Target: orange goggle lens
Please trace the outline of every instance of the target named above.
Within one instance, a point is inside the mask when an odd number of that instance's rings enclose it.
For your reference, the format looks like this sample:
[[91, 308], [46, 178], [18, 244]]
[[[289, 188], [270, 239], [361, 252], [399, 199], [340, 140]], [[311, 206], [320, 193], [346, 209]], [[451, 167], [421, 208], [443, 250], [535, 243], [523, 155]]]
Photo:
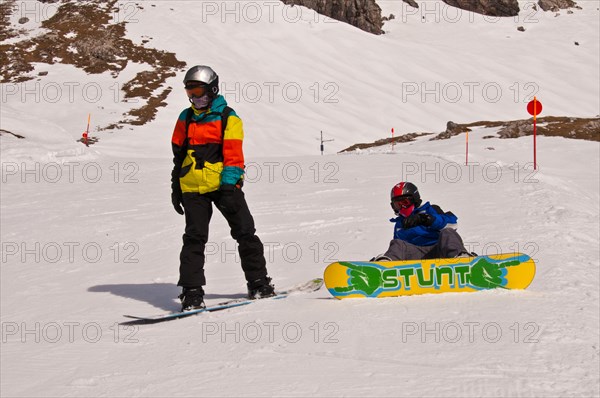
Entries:
[[195, 97], [202, 97], [206, 92], [206, 86], [204, 85], [188, 85], [190, 86], [185, 86], [185, 90], [186, 90], [188, 96], [190, 97], [194, 96]]

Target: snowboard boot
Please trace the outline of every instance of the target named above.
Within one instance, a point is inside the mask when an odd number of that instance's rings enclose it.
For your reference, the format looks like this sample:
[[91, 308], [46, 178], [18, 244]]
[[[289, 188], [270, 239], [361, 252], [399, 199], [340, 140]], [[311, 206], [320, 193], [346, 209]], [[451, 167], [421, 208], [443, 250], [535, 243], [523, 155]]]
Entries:
[[182, 307], [181, 312], [186, 311], [206, 308], [203, 298], [204, 292], [202, 287], [188, 288], [184, 287], [182, 292], [179, 298], [182, 303]]
[[247, 283], [248, 293], [248, 298], [252, 300], [276, 296], [274, 289], [274, 285], [270, 283], [272, 279], [268, 277], [263, 278], [252, 281]]

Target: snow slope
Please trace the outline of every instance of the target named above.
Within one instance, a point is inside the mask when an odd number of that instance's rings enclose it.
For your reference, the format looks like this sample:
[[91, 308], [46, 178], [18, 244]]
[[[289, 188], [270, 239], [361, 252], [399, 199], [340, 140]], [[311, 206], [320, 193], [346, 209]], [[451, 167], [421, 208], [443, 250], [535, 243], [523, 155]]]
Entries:
[[[539, 172], [531, 169], [531, 136], [513, 140], [483, 139], [495, 130], [481, 128], [470, 133], [470, 166], [464, 166], [464, 136], [430, 143], [425, 137], [413, 143], [336, 156], [334, 149], [384, 136], [388, 130], [441, 129], [445, 122], [524, 117], [523, 85], [535, 76], [547, 114], [598, 114], [598, 2], [583, 2], [584, 11], [555, 18], [542, 17], [521, 34], [512, 23], [440, 23], [398, 18], [386, 26], [387, 36], [376, 38], [339, 23], [314, 23], [314, 15], [303, 9], [303, 20], [292, 24], [278, 16], [253, 23], [210, 20], [196, 26], [187, 1], [146, 5], [129, 25], [130, 37], [153, 36], [151, 45], [175, 51], [180, 59], [193, 60], [190, 36], [211, 38], [204, 54], [228, 82], [298, 82], [306, 91], [313, 83], [338, 82], [338, 104], [315, 103], [311, 97], [291, 104], [283, 100], [231, 101], [247, 123], [247, 197], [265, 246], [270, 274], [281, 289], [320, 275], [327, 264], [338, 259], [364, 259], [384, 251], [392, 234], [389, 188], [405, 178], [418, 184], [424, 197], [459, 216], [459, 231], [470, 249], [482, 253], [519, 250], [532, 255], [538, 265], [536, 279], [527, 291], [437, 295], [379, 300], [334, 300], [325, 290], [163, 324], [129, 328], [116, 325], [125, 313], [145, 315], [178, 309], [177, 265], [184, 220], [169, 207], [169, 138], [175, 116], [187, 102], [175, 89], [154, 123], [128, 131], [100, 134], [101, 142], [87, 149], [76, 143], [90, 110], [98, 122], [112, 122], [127, 106], [105, 96], [97, 103], [60, 101], [35, 103], [2, 99], [2, 128], [29, 136], [25, 141], [2, 135], [1, 239], [1, 396], [599, 396], [600, 147], [598, 143], [538, 137]], [[207, 250], [207, 303], [244, 294], [244, 282], [226, 222], [216, 213]], [[401, 82], [497, 82], [508, 92], [515, 81], [522, 87], [518, 103], [505, 95], [496, 103], [413, 100], [402, 103]], [[106, 88], [115, 82], [108, 77], [88, 76], [68, 67], [39, 65], [65, 81], [96, 82]], [[523, 52], [522, 61], [535, 71], [515, 77], [505, 60]], [[328, 156], [316, 156], [320, 128], [337, 141], [326, 144]], [[556, 43], [536, 56], [526, 49]], [[579, 47], [559, 40], [563, 35], [582, 41]], [[401, 5], [390, 1], [381, 5], [390, 12]], [[454, 42], [463, 43], [458, 54], [451, 52]], [[505, 54], [487, 43], [504, 44]]]
[[[244, 147], [249, 156], [264, 155], [264, 143], [269, 143], [270, 153], [280, 156], [318, 154], [320, 130], [333, 142], [326, 145], [327, 153], [334, 153], [357, 142], [368, 142], [389, 135], [391, 127], [398, 133], [421, 131], [443, 131], [448, 120], [461, 123], [479, 120], [508, 120], [528, 117], [524, 106], [535, 94], [544, 106], [544, 115], [595, 117], [600, 110], [600, 63], [598, 1], [586, 1], [573, 14], [533, 12], [530, 2], [523, 2], [520, 17], [499, 20], [455, 9], [438, 0], [423, 2], [419, 12], [400, 1], [381, 1], [385, 13], [392, 13], [397, 17], [385, 24], [387, 35], [375, 36], [319, 15], [303, 7], [289, 7], [273, 2], [243, 2], [177, 1], [144, 3], [141, 10], [125, 2], [115, 14], [115, 21], [127, 21], [128, 36], [136, 43], [151, 40], [145, 45], [173, 52], [189, 65], [208, 63], [219, 73], [222, 92], [244, 120], [248, 139]], [[2, 124], [6, 130], [17, 129], [17, 112], [31, 113], [44, 128], [44, 135], [54, 135], [56, 123], [71, 135], [71, 139], [60, 140], [65, 147], [80, 138], [90, 112], [93, 126], [105, 126], [122, 119], [121, 114], [140, 104], [124, 103], [119, 89], [140, 70], [148, 70], [148, 65], [131, 64], [115, 79], [108, 74], [87, 76], [71, 67], [38, 64], [35, 72], [50, 72], [33, 81], [15, 85], [2, 85]], [[123, 129], [119, 135], [109, 131], [95, 133], [101, 140], [94, 149], [107, 153], [125, 155], [123, 148], [135, 142], [141, 156], [169, 156], [169, 149], [164, 144], [171, 134], [176, 116], [188, 104], [182, 85], [183, 71], [166, 83], [174, 88], [153, 124]], [[525, 26], [526, 32], [517, 32], [517, 26]]]
[[[461, 137], [434, 143], [423, 141], [379, 153], [325, 157], [261, 158], [249, 166], [250, 181], [246, 190], [262, 240], [266, 243], [269, 271], [281, 289], [321, 274], [326, 264], [337, 259], [362, 259], [384, 251], [393, 230], [386, 196], [391, 185], [406, 176], [419, 185], [424, 196], [459, 215], [461, 232], [468, 246], [481, 253], [518, 250], [531, 254], [539, 264], [536, 279], [527, 291], [413, 297], [398, 299], [336, 301], [324, 291], [169, 323], [128, 329], [116, 326], [126, 312], [144, 315], [177, 309], [177, 258], [184, 221], [168, 206], [168, 185], [159, 178], [168, 168], [167, 160], [137, 159], [127, 170], [119, 158], [94, 163], [105, 173], [96, 184], [91, 175], [73, 174], [73, 184], [65, 177], [53, 183], [46, 180], [21, 182], [22, 174], [8, 177], [2, 191], [3, 254], [2, 279], [2, 389], [5, 396], [167, 396], [384, 396], [593, 396], [598, 394], [598, 221], [598, 145], [552, 138], [540, 138], [540, 172], [510, 167], [528, 157], [529, 139], [505, 140], [480, 138], [489, 131], [474, 133], [471, 169], [456, 162], [463, 143]], [[223, 217], [214, 216], [208, 248], [207, 301], [213, 303], [243, 294], [244, 280]], [[117, 181], [112, 170], [122, 170]], [[585, 166], [577, 160], [590, 159]]]

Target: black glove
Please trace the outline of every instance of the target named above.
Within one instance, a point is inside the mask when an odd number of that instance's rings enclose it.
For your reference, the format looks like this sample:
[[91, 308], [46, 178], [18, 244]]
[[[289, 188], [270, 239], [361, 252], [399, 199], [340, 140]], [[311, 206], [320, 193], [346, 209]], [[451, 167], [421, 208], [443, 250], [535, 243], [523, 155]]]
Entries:
[[433, 216], [429, 214], [425, 213], [421, 213], [419, 214], [421, 221], [422, 225], [426, 226], [428, 227], [432, 225], [435, 220]]
[[[183, 216], [184, 212], [182, 207], [183, 197], [179, 179], [181, 171], [181, 162], [178, 155], [173, 159], [174, 165], [171, 174], [171, 186], [172, 190], [171, 197], [172, 204], [176, 212]], [[174, 152], [176, 147], [174, 145]]]
[[241, 190], [234, 185], [229, 184], [221, 185], [219, 190], [221, 194], [218, 205], [221, 209], [229, 213], [234, 213], [238, 211], [241, 205], [242, 198], [240, 198]]
[[172, 191], [171, 198], [173, 206], [176, 212], [183, 216], [184, 212], [184, 211], [182, 207], [183, 199], [181, 189], [176, 189], [175, 187]]
[[406, 229], [412, 228], [421, 225], [427, 226], [431, 226], [434, 221], [434, 217], [426, 213], [419, 213], [417, 214], [412, 214], [406, 218], [403, 222], [403, 227]]
[[419, 215], [420, 214], [412, 214], [410, 215], [404, 219], [403, 224], [403, 228], [407, 229], [415, 227], [421, 224], [421, 219]]

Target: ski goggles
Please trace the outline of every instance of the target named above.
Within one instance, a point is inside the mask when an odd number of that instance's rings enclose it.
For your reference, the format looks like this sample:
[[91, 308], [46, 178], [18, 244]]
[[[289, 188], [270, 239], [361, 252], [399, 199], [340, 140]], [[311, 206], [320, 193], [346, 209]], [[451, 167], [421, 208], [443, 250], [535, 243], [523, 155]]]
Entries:
[[400, 196], [398, 197], [394, 197], [392, 200], [392, 206], [396, 209], [398, 210], [402, 208], [407, 208], [413, 205], [412, 198], [407, 196]]
[[207, 87], [205, 84], [199, 83], [189, 83], [185, 85], [185, 89], [188, 96], [189, 97], [202, 97], [207, 91]]

